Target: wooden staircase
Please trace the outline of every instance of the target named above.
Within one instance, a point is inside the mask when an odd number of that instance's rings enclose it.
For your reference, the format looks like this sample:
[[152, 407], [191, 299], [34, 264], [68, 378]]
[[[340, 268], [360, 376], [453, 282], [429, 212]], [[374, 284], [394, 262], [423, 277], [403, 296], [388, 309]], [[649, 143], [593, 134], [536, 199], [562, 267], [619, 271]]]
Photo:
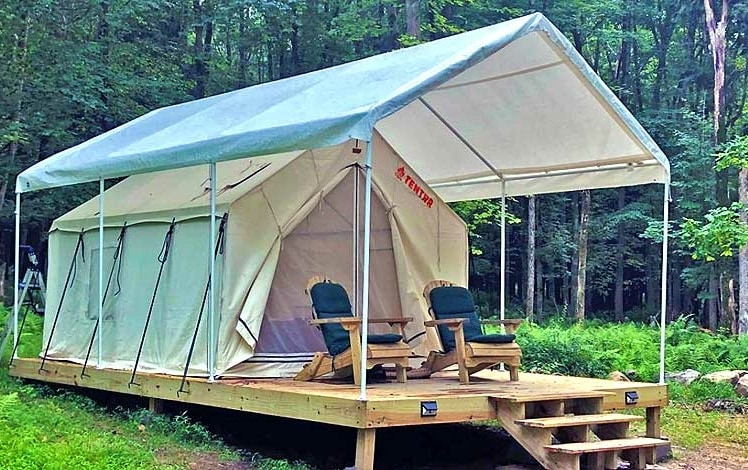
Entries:
[[644, 469], [647, 464], [655, 462], [655, 451], [657, 446], [667, 445], [667, 441], [659, 438], [658, 425], [647, 425], [649, 437], [629, 437], [629, 423], [645, 419], [638, 416], [614, 413], [603, 413], [603, 399], [609, 392], [576, 392], [553, 393], [546, 395], [531, 395], [493, 398], [498, 418], [502, 425], [544, 468], [556, 470], [605, 469], [617, 469], [619, 459], [628, 461], [631, 470]]

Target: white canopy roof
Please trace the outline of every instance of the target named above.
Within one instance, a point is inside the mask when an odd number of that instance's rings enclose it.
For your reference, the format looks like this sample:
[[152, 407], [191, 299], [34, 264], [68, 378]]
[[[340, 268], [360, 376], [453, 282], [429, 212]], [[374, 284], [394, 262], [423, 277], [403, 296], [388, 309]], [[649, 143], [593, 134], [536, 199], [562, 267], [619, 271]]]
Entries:
[[220, 161], [332, 146], [352, 138], [370, 140], [375, 129], [446, 201], [498, 197], [504, 188], [508, 196], [670, 181], [668, 161], [658, 146], [558, 30], [539, 13], [500, 24], [314, 72], [174, 106], [159, 109], [36, 164], [18, 176], [16, 189], [21, 192]]

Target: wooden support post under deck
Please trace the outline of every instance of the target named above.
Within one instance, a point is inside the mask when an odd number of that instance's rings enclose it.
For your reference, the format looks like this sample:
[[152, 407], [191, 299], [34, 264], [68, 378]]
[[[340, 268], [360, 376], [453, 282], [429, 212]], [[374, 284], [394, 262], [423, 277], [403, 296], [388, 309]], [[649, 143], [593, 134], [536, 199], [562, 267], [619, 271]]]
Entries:
[[[646, 437], [661, 438], [661, 407], [646, 407]], [[646, 464], [655, 464], [657, 459], [657, 452], [656, 448], [643, 450], [638, 456], [640, 458], [638, 459], [640, 466], [643, 459], [645, 465], [640, 468], [645, 468]], [[632, 465], [631, 469], [635, 469], [636, 467]]]
[[661, 438], [660, 415], [661, 407], [646, 407], [646, 436], [653, 438]]
[[374, 463], [375, 445], [376, 429], [373, 428], [357, 429], [356, 453], [355, 458], [355, 470], [373, 470]]
[[150, 412], [154, 413], [159, 414], [163, 412], [163, 407], [164, 401], [160, 399], [151, 397], [149, 397], [148, 400], [148, 408]]

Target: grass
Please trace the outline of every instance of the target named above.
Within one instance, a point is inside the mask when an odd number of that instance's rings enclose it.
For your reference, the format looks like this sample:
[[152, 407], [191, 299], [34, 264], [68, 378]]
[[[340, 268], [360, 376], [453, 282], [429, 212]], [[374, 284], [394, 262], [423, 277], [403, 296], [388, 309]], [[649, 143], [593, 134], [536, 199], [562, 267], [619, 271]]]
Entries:
[[[23, 384], [7, 376], [4, 369], [0, 374], [0, 459], [3, 468], [8, 470], [35, 469], [174, 469], [186, 467], [189, 454], [196, 452], [214, 454], [224, 460], [237, 460], [238, 456], [200, 426], [183, 417], [144, 416], [144, 412], [130, 412], [122, 410], [112, 413], [97, 405], [91, 399], [69, 392], [60, 392], [48, 387]], [[157, 456], [164, 452], [169, 455], [182, 455], [182, 459], [164, 461]]]
[[[8, 376], [6, 367], [11, 350], [10, 345], [2, 355], [0, 371], [0, 466], [3, 470], [110, 469], [182, 469], [197, 461], [212, 467], [218, 462], [246, 461], [244, 468], [263, 470], [305, 470], [307, 466], [280, 460], [270, 459], [254, 454], [242, 456], [185, 414], [173, 416], [153, 414], [144, 409], [106, 408], [82, 395], [48, 386], [27, 384]], [[29, 314], [22, 336], [19, 351], [21, 357], [37, 356], [42, 347], [42, 318]], [[4, 325], [7, 311], [3, 308], [0, 312], [0, 325]]]
[[[242, 468], [265, 470], [304, 470], [310, 468], [304, 463], [270, 459], [251, 453], [238, 453], [185, 414], [176, 416], [154, 415], [142, 409], [106, 408], [81, 395], [47, 386], [26, 384], [9, 377], [5, 368], [0, 368], [0, 465], [4, 469], [181, 469], [208, 458], [212, 463], [244, 461]], [[544, 325], [524, 324], [519, 331], [518, 340], [524, 351], [524, 370], [582, 376], [605, 377], [612, 371], [634, 372], [637, 380], [656, 381], [658, 372], [659, 328], [635, 323], [615, 324], [596, 321], [573, 323], [556, 318]], [[662, 430], [677, 446], [693, 450], [707, 446], [722, 445], [738, 447], [748, 457], [748, 418], [742, 415], [702, 411], [701, 404], [710, 399], [727, 399], [748, 407], [748, 400], [738, 399], [730, 385], [697, 381], [688, 386], [670, 384], [671, 405], [662, 411]], [[671, 371], [693, 368], [703, 373], [734, 368], [743, 368], [748, 362], [748, 339], [704, 332], [685, 317], [667, 326], [667, 369]], [[29, 314], [18, 354], [22, 357], [36, 356], [42, 348], [42, 322], [40, 317]], [[0, 325], [4, 324], [5, 310], [0, 308]], [[10, 352], [9, 347], [2, 356], [6, 365]]]
[[[670, 439], [675, 447], [691, 451], [713, 446], [726, 447], [739, 447], [743, 457], [748, 457], [748, 416], [714, 411], [704, 411], [700, 405], [680, 402], [674, 402], [669, 406], [662, 409], [661, 419], [662, 433]], [[645, 424], [641, 422], [632, 423], [632, 434], [642, 435], [645, 431]], [[643, 415], [644, 410], [634, 410], [636, 414]]]

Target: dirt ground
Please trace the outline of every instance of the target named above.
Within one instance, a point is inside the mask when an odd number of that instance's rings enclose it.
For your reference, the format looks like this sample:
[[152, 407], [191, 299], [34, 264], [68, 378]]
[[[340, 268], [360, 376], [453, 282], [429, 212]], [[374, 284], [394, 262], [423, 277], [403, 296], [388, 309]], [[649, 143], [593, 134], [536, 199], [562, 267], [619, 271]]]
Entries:
[[748, 469], [748, 458], [746, 458], [746, 449], [736, 445], [732, 446], [724, 444], [710, 444], [697, 451], [686, 451], [675, 448], [674, 450], [675, 458], [663, 465], [665, 468], [673, 470], [743, 470]]

